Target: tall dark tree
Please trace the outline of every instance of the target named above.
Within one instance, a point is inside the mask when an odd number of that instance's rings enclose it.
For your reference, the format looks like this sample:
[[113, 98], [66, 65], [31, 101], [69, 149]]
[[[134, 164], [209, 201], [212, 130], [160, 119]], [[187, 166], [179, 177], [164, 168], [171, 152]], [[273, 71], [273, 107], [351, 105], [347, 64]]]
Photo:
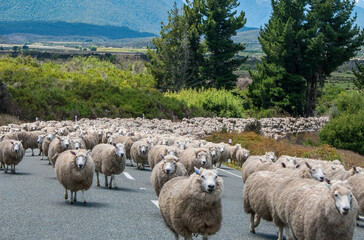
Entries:
[[205, 36], [205, 43], [207, 47], [208, 55], [204, 69], [205, 78], [209, 80], [211, 86], [219, 88], [225, 88], [230, 89], [234, 86], [237, 79], [237, 76], [233, 74], [233, 70], [242, 64], [247, 59], [243, 58], [237, 58], [236, 54], [245, 49], [244, 44], [234, 43], [231, 38], [231, 37], [236, 35], [236, 31], [244, 26], [246, 22], [245, 14], [242, 10], [236, 17], [237, 11], [233, 10], [239, 6], [238, 0], [204, 0], [202, 10], [204, 17], [202, 22], [203, 32]]
[[[148, 49], [147, 55], [150, 60], [146, 65], [151, 74], [154, 76], [157, 82], [157, 86], [161, 91], [172, 90], [178, 90], [186, 86], [186, 83], [192, 81], [196, 78], [200, 78], [199, 66], [196, 63], [200, 57], [197, 51], [198, 47], [199, 32], [198, 30], [199, 19], [192, 19], [200, 16], [194, 13], [192, 7], [191, 2], [186, 6], [182, 10], [175, 4], [173, 9], [168, 14], [168, 22], [166, 25], [162, 23], [161, 30], [161, 36], [153, 39], [153, 44], [156, 49], [155, 51]], [[188, 13], [186, 18], [185, 10]]]
[[356, 77], [353, 82], [354, 82], [354, 84], [359, 90], [360, 91], [364, 90], [364, 65], [363, 65], [356, 61], [355, 63], [357, 67], [357, 68], [356, 72], [355, 69], [353, 72], [355, 77]]
[[[325, 78], [331, 74], [336, 68], [353, 57], [363, 44], [364, 36], [362, 30], [354, 24], [356, 17], [351, 16], [354, 6], [354, 1], [346, 0], [272, 0], [273, 12], [269, 23], [261, 30], [259, 39], [266, 56], [258, 68], [258, 72], [252, 72], [253, 83], [249, 90], [251, 97], [256, 99], [263, 94], [269, 94], [264, 97], [265, 105], [257, 100], [257, 107], [278, 106], [297, 114], [301, 114], [303, 105], [306, 116], [313, 116], [315, 108], [318, 88], [323, 87]], [[275, 65], [284, 68], [281, 75], [275, 75], [271, 70]], [[268, 91], [262, 87], [268, 84], [272, 89]], [[281, 105], [271, 99], [281, 99]], [[303, 99], [303, 89], [306, 93]]]

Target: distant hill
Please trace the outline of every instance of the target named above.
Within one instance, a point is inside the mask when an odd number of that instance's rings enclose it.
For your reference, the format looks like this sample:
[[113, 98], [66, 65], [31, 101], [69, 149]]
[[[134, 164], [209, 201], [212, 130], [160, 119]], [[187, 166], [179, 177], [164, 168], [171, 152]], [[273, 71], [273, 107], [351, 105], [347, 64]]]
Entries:
[[15, 33], [19, 33], [32, 34], [46, 36], [76, 36], [99, 37], [105, 37], [111, 39], [134, 38], [139, 38], [155, 36], [154, 34], [150, 33], [140, 32], [132, 30], [126, 27], [112, 26], [109, 25], [105, 26], [95, 25], [80, 23], [52, 22], [32, 21], [0, 21], [0, 35], [6, 35]]
[[[98, 25], [104, 25], [123, 26], [136, 31], [145, 32], [150, 32], [158, 35], [160, 31], [160, 23], [167, 20], [167, 13], [173, 6], [174, 1], [168, 0], [41, 0], [0, 0], [0, 21], [40, 21], [45, 22], [50, 21], [76, 23], [74, 22]], [[180, 5], [184, 4], [182, 0], [175, 0]]]

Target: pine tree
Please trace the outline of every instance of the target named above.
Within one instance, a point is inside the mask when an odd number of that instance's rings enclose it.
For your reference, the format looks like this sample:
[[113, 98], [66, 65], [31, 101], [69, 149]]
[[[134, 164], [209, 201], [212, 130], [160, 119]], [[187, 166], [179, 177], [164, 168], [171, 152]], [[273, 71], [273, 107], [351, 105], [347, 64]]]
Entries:
[[244, 26], [246, 22], [245, 14], [243, 11], [236, 17], [237, 12], [232, 10], [239, 6], [238, 0], [204, 0], [203, 5], [201, 9], [204, 16], [202, 23], [203, 33], [205, 36], [205, 43], [207, 48], [208, 54], [204, 68], [204, 74], [210, 85], [214, 87], [231, 89], [235, 84], [237, 77], [232, 71], [242, 64], [247, 59], [235, 57], [237, 53], [244, 50], [245, 46], [242, 44], [234, 43], [231, 38], [232, 36], [236, 35], [236, 31]]
[[355, 77], [356, 77], [353, 81], [355, 86], [361, 91], [364, 89], [364, 66], [360, 64], [360, 63], [356, 61], [355, 63], [357, 67], [357, 71], [354, 70], [353, 72]]
[[[364, 38], [363, 30], [354, 24], [356, 17], [351, 16], [355, 3], [349, 0], [272, 0], [273, 13], [269, 22], [261, 31], [259, 40], [267, 56], [262, 60], [262, 64], [258, 69], [258, 73], [252, 73], [253, 83], [249, 90], [250, 96], [254, 99], [265, 93], [269, 95], [264, 97], [265, 101], [269, 101], [269, 106], [273, 105], [282, 107], [290, 112], [299, 114], [303, 111], [300, 109], [303, 102], [305, 116], [313, 116], [315, 108], [318, 88], [323, 87], [325, 79], [339, 66], [353, 57], [363, 44]], [[284, 68], [280, 76], [273, 75], [271, 70], [275, 65]], [[269, 83], [272, 90], [268, 92], [262, 87]], [[257, 101], [256, 106], [260, 107], [268, 105]], [[282, 104], [276, 103], [271, 99], [281, 99]], [[305, 99], [303, 99], [302, 90], [305, 89]]]

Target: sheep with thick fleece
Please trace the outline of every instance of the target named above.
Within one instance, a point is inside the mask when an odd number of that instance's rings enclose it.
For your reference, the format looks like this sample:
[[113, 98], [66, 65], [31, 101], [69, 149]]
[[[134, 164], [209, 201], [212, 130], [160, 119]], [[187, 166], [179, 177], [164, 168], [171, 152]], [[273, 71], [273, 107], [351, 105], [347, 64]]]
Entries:
[[187, 170], [185, 168], [179, 161], [180, 159], [173, 155], [169, 155], [165, 156], [162, 155], [162, 161], [158, 162], [155, 166], [152, 171], [151, 178], [151, 183], [155, 191], [157, 196], [159, 196], [161, 190], [164, 184], [171, 179], [180, 176], [188, 176]]
[[131, 157], [133, 160], [133, 161], [137, 163], [137, 168], [143, 170], [145, 169], [145, 164], [148, 164], [148, 155], [150, 148], [150, 144], [148, 140], [144, 139], [143, 139], [133, 143], [133, 144], [130, 151]]
[[262, 156], [249, 156], [242, 166], [241, 173], [242, 171], [242, 178], [244, 183], [250, 175], [251, 174], [256, 171], [263, 171], [268, 170], [268, 169], [270, 165], [274, 167], [276, 165], [271, 165], [272, 162], [275, 162], [276, 158], [275, 159], [275, 154], [272, 152], [266, 152], [266, 154]]
[[282, 175], [269, 171], [260, 171], [251, 174], [247, 179], [244, 185], [243, 194], [243, 208], [245, 213], [250, 214], [250, 232], [255, 234], [255, 229], [259, 224], [261, 218], [267, 221], [272, 221], [272, 209], [271, 202], [273, 190], [279, 184], [285, 180], [290, 177]]
[[99, 145], [99, 137], [98, 133], [94, 131], [89, 131], [91, 132], [82, 132], [79, 137], [83, 139], [85, 143], [86, 149], [92, 150], [98, 143]]
[[70, 148], [73, 149], [77, 149], [75, 150], [82, 149], [86, 149], [86, 147], [85, 143], [83, 139], [78, 137], [73, 137], [75, 138], [71, 138], [70, 144], [71, 144]]
[[240, 144], [236, 144], [235, 146], [228, 145], [227, 148], [227, 149], [229, 153], [229, 159], [232, 159], [230, 160], [235, 162], [236, 160], [236, 154], [237, 150], [241, 148], [241, 145]]
[[133, 164], [130, 152], [132, 146], [134, 142], [130, 137], [126, 136], [118, 136], [114, 137], [110, 137], [108, 140], [108, 143], [111, 144], [120, 143], [124, 143], [125, 141], [125, 144], [126, 158], [130, 160], [131, 164], [132, 167], [133, 165]]
[[51, 142], [49, 146], [48, 152], [49, 164], [52, 164], [53, 169], [55, 166], [56, 161], [60, 153], [69, 149], [71, 145], [70, 144], [70, 139], [68, 136], [64, 137], [56, 136]]
[[21, 140], [25, 151], [26, 150], [29, 148], [31, 148], [32, 152], [32, 156], [34, 156], [34, 149], [36, 149], [38, 148], [38, 144], [37, 139], [38, 141], [38, 135], [40, 135], [44, 134], [44, 132], [36, 131], [32, 132], [28, 132], [22, 131], [23, 132], [19, 132], [18, 135], [19, 140]]
[[42, 144], [45, 139], [47, 135], [48, 134], [41, 134], [43, 135], [38, 135], [38, 139], [37, 140], [39, 152], [39, 156], [42, 155], [43, 155], [43, 153]]
[[161, 161], [162, 161], [162, 156], [171, 155], [178, 156], [178, 153], [177, 148], [164, 145], [157, 145], [153, 147], [152, 147], [149, 152], [148, 155], [148, 162], [151, 169], [153, 169], [155, 165]]
[[218, 148], [220, 152], [220, 157], [218, 165], [218, 167], [221, 167], [221, 165], [223, 162], [227, 162], [229, 158], [229, 153], [227, 147], [228, 146], [224, 143], [219, 143], [218, 146]]
[[203, 146], [202, 147], [202, 148], [206, 148], [209, 151], [212, 163], [212, 165], [215, 165], [215, 167], [220, 159], [221, 155], [221, 153], [217, 145], [212, 143], [209, 143]]
[[177, 177], [170, 180], [162, 187], [159, 197], [159, 203], [160, 211], [166, 225], [174, 234], [176, 238], [180, 235], [188, 239], [192, 239], [192, 234], [202, 234], [205, 240], [209, 236], [218, 232], [221, 226], [222, 216], [221, 195], [223, 188], [223, 182], [222, 178], [218, 177], [216, 170], [199, 169], [195, 168], [195, 173], [188, 177]]
[[350, 185], [352, 188], [352, 192], [357, 200], [359, 205], [359, 214], [362, 216], [364, 216], [364, 174], [355, 174], [355, 175], [351, 177], [347, 180]]
[[9, 140], [4, 140], [0, 142], [0, 167], [3, 166], [4, 168], [4, 172], [7, 173], [8, 169], [9, 164], [11, 168], [11, 173], [15, 173], [15, 166], [19, 164], [23, 158], [25, 151], [22, 145], [21, 141]]
[[[313, 164], [312, 163], [310, 164], [306, 162], [303, 163], [305, 164], [299, 164], [294, 167], [296, 168], [287, 168], [275, 169], [274, 171], [279, 174], [285, 175], [286, 176], [304, 178], [311, 178], [321, 182], [324, 181], [325, 177], [326, 177], [325, 172], [321, 164], [317, 163]], [[285, 163], [280, 163], [283, 164]]]
[[[348, 240], [353, 238], [354, 231], [358, 209], [358, 205], [357, 200], [353, 197], [350, 186], [346, 183], [341, 181], [333, 181], [329, 184], [325, 183], [319, 183], [310, 179], [294, 179], [292, 180], [284, 181], [280, 184], [285, 186], [284, 189], [289, 189], [290, 194], [286, 197], [287, 201], [283, 203], [285, 210], [284, 218], [281, 219], [290, 229], [295, 239], [333, 239]], [[280, 199], [274, 199], [276, 204]], [[279, 194], [282, 195], [284, 191]]]
[[93, 178], [95, 167], [89, 151], [81, 149], [79, 150], [71, 150], [62, 152], [59, 156], [56, 163], [55, 168], [56, 176], [58, 180], [63, 186], [65, 189], [64, 197], [68, 200], [68, 189], [71, 195], [70, 200], [71, 204], [77, 201], [76, 195], [78, 191], [82, 190], [82, 199], [83, 203], [86, 203], [84, 192], [88, 190], [92, 186]]
[[[112, 188], [112, 183], [114, 180], [114, 188], [118, 188], [117, 187], [115, 176], [120, 174], [124, 171], [125, 167], [126, 158], [125, 149], [125, 144], [118, 143], [114, 145], [106, 144], [100, 144], [96, 145], [92, 151], [92, 157], [94, 161], [95, 165], [95, 170], [97, 178], [97, 186], [100, 186], [99, 177], [99, 173], [105, 174], [105, 186], [111, 188]], [[110, 181], [108, 184], [108, 176], [110, 176]]]
[[353, 176], [358, 173], [359, 173], [356, 168], [357, 167], [353, 167], [347, 171], [345, 169], [337, 168], [332, 171], [329, 172], [328, 177], [330, 179], [337, 180], [341, 180], [343, 181]]
[[49, 133], [45, 138], [42, 143], [42, 156], [41, 160], [45, 159], [44, 158], [44, 156], [48, 157], [48, 154], [49, 146], [52, 140], [56, 137], [54, 133]]
[[200, 168], [201, 167], [208, 169], [212, 169], [212, 163], [210, 155], [208, 150], [203, 148], [188, 148], [185, 150], [180, 152], [181, 163], [184, 165], [188, 173], [188, 174], [192, 174], [194, 171], [194, 167]]
[[246, 160], [249, 156], [250, 155], [250, 151], [244, 148], [239, 148], [236, 152], [236, 159], [240, 166], [242, 166], [242, 165]]

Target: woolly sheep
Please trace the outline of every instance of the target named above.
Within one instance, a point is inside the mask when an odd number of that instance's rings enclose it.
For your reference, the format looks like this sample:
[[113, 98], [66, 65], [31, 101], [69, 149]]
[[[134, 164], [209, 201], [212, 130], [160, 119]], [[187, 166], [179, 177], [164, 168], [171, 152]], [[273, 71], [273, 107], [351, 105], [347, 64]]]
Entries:
[[86, 203], [84, 192], [88, 190], [92, 186], [93, 178], [93, 174], [95, 169], [93, 161], [90, 155], [90, 151], [82, 150], [68, 150], [70, 151], [65, 151], [60, 154], [57, 160], [55, 167], [56, 176], [58, 180], [63, 186], [65, 189], [64, 197], [68, 200], [68, 190], [70, 190], [70, 200], [71, 204], [77, 201], [76, 196], [77, 192], [81, 190], [82, 192], [82, 199], [83, 203]]
[[328, 177], [329, 179], [338, 180], [345, 180], [358, 173], [359, 173], [356, 168], [357, 167], [353, 167], [347, 171], [344, 169], [339, 168], [332, 170], [334, 171], [329, 172]]
[[18, 135], [19, 140], [21, 140], [24, 148], [24, 150], [26, 150], [30, 147], [32, 152], [31, 156], [34, 156], [34, 149], [38, 148], [38, 144], [37, 139], [38, 141], [38, 135], [41, 135], [45, 133], [38, 131], [31, 132], [27, 132], [21, 131], [23, 132], [19, 132]]
[[134, 142], [130, 137], [126, 136], [118, 136], [114, 137], [110, 137], [108, 140], [109, 145], [110, 144], [119, 143], [124, 143], [125, 141], [125, 144], [126, 158], [130, 160], [131, 164], [132, 167], [133, 165], [133, 163], [130, 152], [132, 146]]
[[[114, 180], [114, 188], [117, 188], [116, 180], [114, 175], [118, 175], [124, 171], [125, 167], [126, 158], [125, 151], [125, 144], [118, 143], [114, 145], [106, 144], [100, 144], [96, 145], [92, 151], [92, 157], [94, 161], [95, 165], [95, 170], [97, 178], [97, 186], [100, 186], [99, 177], [99, 173], [105, 174], [105, 186], [111, 188], [112, 188], [112, 183]], [[110, 183], [108, 183], [108, 176], [110, 176]]]
[[212, 163], [210, 155], [207, 149], [201, 148], [188, 148], [185, 150], [180, 152], [181, 163], [184, 165], [188, 173], [188, 174], [192, 174], [194, 171], [194, 167], [200, 168], [201, 167], [208, 169], [212, 168]]
[[39, 156], [44, 154], [41, 152], [43, 151], [42, 148], [42, 144], [47, 135], [45, 134], [41, 134], [43, 135], [38, 135], [38, 139], [37, 140], [39, 152]]
[[223, 162], [227, 162], [229, 157], [229, 153], [227, 149], [227, 145], [223, 143], [221, 143], [217, 145], [219, 146], [218, 147], [220, 151], [220, 157], [218, 167], [221, 167], [221, 165]]
[[231, 159], [231, 161], [236, 161], [236, 154], [237, 150], [241, 148], [241, 145], [240, 144], [236, 144], [235, 146], [228, 145], [227, 148], [227, 149], [229, 153], [229, 159]]
[[159, 196], [161, 190], [164, 184], [171, 179], [180, 176], [188, 176], [187, 170], [185, 168], [179, 161], [180, 159], [173, 155], [169, 155], [165, 156], [161, 155], [163, 160], [156, 164], [154, 168], [153, 169], [151, 176], [151, 183], [155, 191], [157, 196]]
[[[355, 223], [358, 211], [358, 205], [356, 199], [352, 195], [351, 190], [349, 185], [341, 181], [333, 181], [332, 184], [326, 186], [326, 183], [317, 183], [316, 181], [308, 179], [304, 180], [296, 180], [286, 181], [281, 183], [286, 189], [290, 189], [291, 193], [289, 194], [285, 203], [285, 214], [284, 221], [289, 227], [295, 239], [337, 239], [348, 240], [353, 238]], [[300, 187], [295, 186], [298, 181], [302, 181]]]
[[321, 164], [315, 163], [317, 164], [310, 164], [306, 162], [303, 163], [305, 164], [300, 164], [296, 165], [296, 167], [292, 169], [291, 168], [279, 169], [275, 169], [275, 172], [286, 176], [304, 178], [311, 178], [321, 182], [324, 181], [325, 177], [326, 177], [325, 172]]
[[7, 173], [9, 164], [11, 168], [11, 173], [15, 173], [15, 166], [19, 164], [23, 158], [25, 151], [22, 145], [21, 141], [9, 140], [4, 140], [0, 142], [0, 165], [4, 167], [4, 172]]
[[355, 175], [347, 179], [348, 182], [352, 188], [352, 192], [356, 199], [357, 199], [359, 206], [359, 214], [362, 216], [364, 216], [364, 174], [355, 174]]
[[77, 149], [75, 150], [82, 149], [86, 149], [86, 147], [85, 143], [83, 139], [78, 137], [74, 137], [76, 138], [71, 138], [70, 144], [70, 148], [73, 149]]
[[133, 160], [133, 161], [137, 163], [137, 168], [143, 170], [144, 170], [145, 166], [148, 162], [148, 153], [150, 149], [150, 145], [148, 141], [143, 139], [133, 143], [133, 144], [130, 151], [131, 157]]
[[218, 146], [212, 143], [208, 143], [210, 144], [207, 144], [203, 146], [202, 147], [202, 148], [206, 148], [209, 151], [212, 162], [213, 163], [211, 164], [216, 166], [218, 162], [219, 161], [221, 156], [221, 152], [219, 151]]
[[222, 220], [221, 194], [223, 187], [223, 181], [217, 174], [217, 170], [208, 170], [202, 168], [194, 170], [196, 171], [189, 177], [177, 177], [170, 180], [162, 187], [159, 197], [159, 203], [160, 211], [166, 225], [174, 234], [176, 238], [180, 235], [188, 239], [192, 239], [192, 234], [202, 234], [206, 240], [208, 236], [215, 234], [220, 229]]
[[93, 132], [82, 132], [80, 136], [84, 141], [85, 143], [86, 149], [91, 150], [98, 144], [99, 144], [99, 136], [97, 132], [91, 131]]
[[244, 148], [239, 148], [236, 152], [236, 159], [240, 166], [242, 166], [242, 165], [249, 156], [250, 152], [250, 151]]
[[[41, 160], [45, 159], [44, 158], [44, 156], [48, 157], [48, 154], [49, 146], [51, 142], [55, 137], [55, 134], [53, 133], [49, 133], [43, 141], [42, 144], [42, 156]], [[49, 162], [50, 164], [50, 159]]]
[[68, 137], [61, 137], [57, 136], [50, 142], [48, 152], [49, 164], [52, 164], [53, 169], [55, 166], [56, 161], [60, 153], [70, 148], [70, 138]]
[[176, 148], [167, 146], [165, 145], [157, 145], [153, 147], [152, 147], [149, 152], [148, 155], [148, 163], [151, 169], [153, 169], [155, 165], [161, 161], [162, 161], [162, 156], [171, 155], [178, 156], [178, 153]]
[[251, 156], [247, 158], [247, 159], [242, 166], [241, 173], [242, 171], [242, 178], [244, 183], [250, 175], [251, 174], [256, 171], [262, 171], [267, 170], [272, 166], [274, 167], [275, 165], [271, 165], [272, 162], [275, 162], [275, 154], [272, 152], [265, 152], [267, 153], [263, 156]]

